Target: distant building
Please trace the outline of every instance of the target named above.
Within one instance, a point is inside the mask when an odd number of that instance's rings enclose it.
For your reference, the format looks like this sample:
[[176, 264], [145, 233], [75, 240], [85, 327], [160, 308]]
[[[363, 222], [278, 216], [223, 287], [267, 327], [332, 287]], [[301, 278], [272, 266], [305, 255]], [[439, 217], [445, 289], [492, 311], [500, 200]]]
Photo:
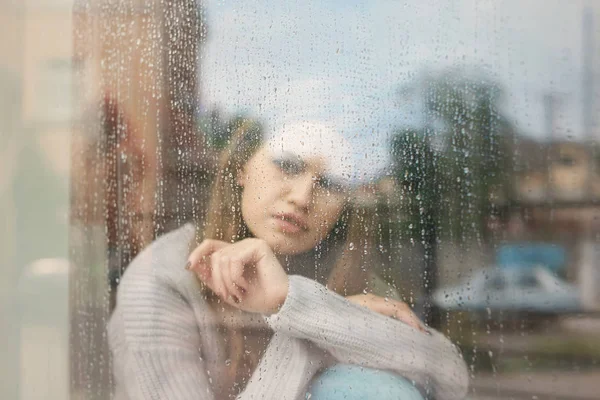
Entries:
[[101, 1], [76, 3], [73, 17], [74, 47], [73, 63], [76, 76], [77, 113], [81, 116], [74, 135], [73, 168], [74, 215], [81, 223], [106, 225], [108, 249], [120, 250], [114, 261], [115, 268], [122, 269], [136, 253], [156, 236], [192, 219], [201, 219], [208, 194], [207, 186], [215, 164], [213, 155], [208, 153], [196, 120], [198, 111], [199, 54], [204, 30], [200, 5], [197, 0], [135, 2]]
[[515, 190], [516, 198], [519, 202], [533, 205], [548, 204], [564, 205], [568, 203], [579, 204], [600, 200], [600, 157], [595, 152], [595, 147], [575, 142], [553, 142], [548, 144], [542, 143], [529, 144], [524, 146], [538, 148], [524, 153], [528, 158], [522, 161], [522, 170], [517, 172], [515, 180]]
[[[72, 14], [72, 32], [73, 100], [75, 119], [71, 157], [71, 213], [72, 221], [71, 244], [76, 268], [72, 277], [72, 327], [89, 326], [89, 330], [72, 330], [71, 384], [73, 392], [110, 398], [110, 369], [104, 322], [114, 304], [115, 288], [124, 269], [135, 255], [157, 236], [190, 220], [201, 222], [208, 197], [208, 185], [214, 170], [215, 158], [206, 147], [197, 123], [199, 62], [204, 27], [199, 0], [149, 1], [76, 1]], [[107, 292], [111, 301], [107, 304]]]
[[566, 272], [569, 279], [579, 282], [587, 308], [600, 309], [600, 265], [599, 258], [593, 256], [600, 232], [600, 148], [596, 143], [589, 144], [578, 142], [557, 141], [545, 143], [523, 140], [517, 147], [518, 156], [516, 173], [514, 183], [514, 200], [508, 230], [517, 225], [521, 227], [518, 231], [514, 231], [513, 240], [535, 241], [539, 240], [560, 243], [570, 250], [571, 258]]

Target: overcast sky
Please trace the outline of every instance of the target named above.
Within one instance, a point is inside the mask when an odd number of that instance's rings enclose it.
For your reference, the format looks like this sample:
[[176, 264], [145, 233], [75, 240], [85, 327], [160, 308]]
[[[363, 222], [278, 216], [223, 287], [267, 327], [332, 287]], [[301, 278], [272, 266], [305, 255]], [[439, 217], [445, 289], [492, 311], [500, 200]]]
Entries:
[[[418, 110], [409, 102], [399, 102], [397, 88], [408, 83], [425, 68], [432, 70], [458, 65], [479, 67], [503, 86], [506, 92], [505, 112], [522, 132], [537, 137], [545, 135], [542, 97], [553, 91], [559, 95], [557, 126], [559, 136], [577, 138], [582, 136], [581, 100], [582, 96], [582, 16], [585, 5], [591, 9], [595, 22], [596, 54], [600, 47], [600, 1], [528, 0], [480, 0], [476, 1], [434, 0], [388, 1], [384, 0], [292, 1], [243, 1], [206, 0], [209, 39], [204, 49], [202, 64], [202, 103], [205, 108], [218, 107], [230, 113], [243, 112], [262, 120], [272, 130], [286, 121], [313, 119], [331, 121], [348, 137], [353, 138], [362, 150], [367, 149], [375, 164], [385, 161], [383, 145], [393, 126], [418, 124]], [[600, 75], [596, 74], [596, 87], [600, 87]], [[596, 55], [596, 71], [600, 60]]]

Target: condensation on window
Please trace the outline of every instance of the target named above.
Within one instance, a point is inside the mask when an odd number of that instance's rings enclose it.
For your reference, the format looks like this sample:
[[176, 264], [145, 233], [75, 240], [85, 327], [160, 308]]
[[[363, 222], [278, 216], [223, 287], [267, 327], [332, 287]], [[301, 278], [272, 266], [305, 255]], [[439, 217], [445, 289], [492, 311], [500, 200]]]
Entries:
[[0, 159], [0, 207], [4, 229], [0, 245], [3, 340], [0, 397], [10, 399], [266, 398], [491, 399], [522, 398], [593, 399], [600, 376], [599, 152], [600, 128], [600, 5], [594, 1], [464, 2], [440, 1], [266, 1], [234, 2], [222, 0], [46, 0], [4, 3], [0, 8]]

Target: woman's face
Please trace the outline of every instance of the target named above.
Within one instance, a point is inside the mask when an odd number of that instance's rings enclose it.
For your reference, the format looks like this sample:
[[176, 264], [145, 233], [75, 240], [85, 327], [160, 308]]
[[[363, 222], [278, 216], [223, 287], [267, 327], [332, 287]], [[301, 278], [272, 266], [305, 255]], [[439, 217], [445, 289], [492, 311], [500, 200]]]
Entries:
[[255, 237], [265, 240], [276, 253], [284, 255], [291, 255], [304, 252], [313, 248], [328, 235], [338, 220], [343, 209], [347, 198], [347, 190], [326, 174], [324, 159], [318, 157], [302, 159], [293, 154], [273, 155], [268, 148], [263, 146], [247, 163], [238, 176], [238, 182], [243, 188], [241, 209], [244, 222]]

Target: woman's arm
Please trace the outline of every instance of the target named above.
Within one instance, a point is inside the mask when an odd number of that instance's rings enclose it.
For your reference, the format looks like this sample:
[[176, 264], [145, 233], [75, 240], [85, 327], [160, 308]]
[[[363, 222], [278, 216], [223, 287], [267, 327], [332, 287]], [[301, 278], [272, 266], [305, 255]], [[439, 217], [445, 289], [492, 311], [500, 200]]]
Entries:
[[[140, 265], [141, 260], [129, 267], [119, 288], [117, 305], [109, 325], [110, 346], [114, 357], [114, 369], [117, 386], [116, 399], [197, 400], [214, 398], [207, 368], [209, 361], [202, 357], [203, 340], [197, 314], [179, 283], [193, 279], [189, 274], [179, 277], [163, 270], [158, 271], [148, 265]], [[239, 399], [295, 399], [303, 397], [308, 382], [321, 366], [322, 351], [310, 351], [311, 344], [296, 338], [275, 334], [257, 368]], [[212, 369], [213, 375], [219, 373], [219, 369]]]
[[272, 338], [266, 351], [249, 381], [243, 393], [239, 396], [237, 400], [250, 399], [293, 399], [304, 400], [309, 382], [321, 368], [325, 367], [328, 362], [327, 355], [319, 348], [310, 342], [286, 335], [278, 331]]
[[295, 337], [309, 340], [331, 353], [338, 361], [367, 367], [392, 370], [432, 391], [435, 397], [441, 399], [459, 399], [465, 397], [468, 387], [468, 370], [458, 350], [449, 340], [439, 333], [432, 330], [428, 333], [422, 332], [404, 323], [371, 311], [353, 303], [311, 280], [300, 276], [290, 276], [287, 298], [279, 312], [266, 318], [268, 324], [276, 331]]
[[452, 400], [464, 397], [468, 387], [468, 370], [457, 349], [442, 335], [434, 331], [428, 333], [354, 304], [314, 281], [298, 276], [288, 276], [266, 242], [258, 239], [247, 239], [231, 244], [213, 240], [205, 240], [189, 256], [189, 266], [203, 282], [229, 304], [246, 311], [269, 315], [267, 321], [275, 331], [301, 339], [306, 339], [327, 350], [340, 361], [382, 369], [394, 370], [406, 378], [412, 379], [439, 398]]

